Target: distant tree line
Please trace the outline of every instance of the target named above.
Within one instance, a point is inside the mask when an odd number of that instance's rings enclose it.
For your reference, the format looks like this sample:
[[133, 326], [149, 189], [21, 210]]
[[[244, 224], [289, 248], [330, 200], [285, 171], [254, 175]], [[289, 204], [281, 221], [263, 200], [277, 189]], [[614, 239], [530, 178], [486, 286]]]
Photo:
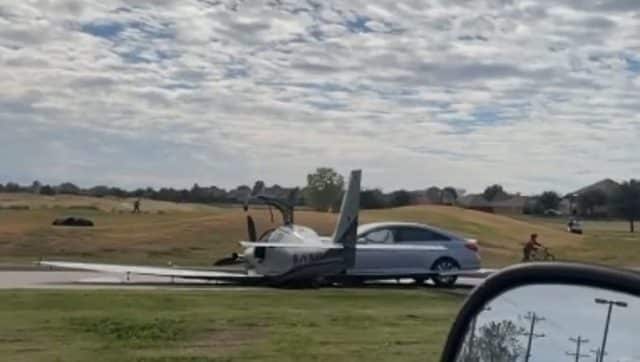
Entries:
[[381, 190], [376, 188], [372, 189], [366, 189], [361, 192], [361, 198], [360, 203], [362, 209], [380, 209], [394, 207], [400, 207], [421, 204], [453, 205], [457, 202], [459, 191], [452, 187], [439, 188], [434, 186], [423, 190], [417, 190], [409, 191], [403, 189], [385, 193]]
[[[246, 196], [251, 190], [250, 186], [242, 185], [228, 191], [224, 189], [214, 186], [202, 187], [195, 183], [190, 189], [179, 189], [167, 187], [157, 188], [150, 187], [127, 190], [120, 188], [101, 185], [88, 188], [82, 188], [72, 183], [68, 182], [57, 185], [48, 185], [35, 181], [30, 185], [22, 185], [12, 182], [4, 184], [0, 183], [0, 192], [15, 193], [24, 192], [45, 195], [79, 195], [97, 197], [140, 198], [146, 198], [156, 200], [176, 202], [209, 203], [233, 203], [244, 202]], [[291, 190], [275, 185], [266, 189], [266, 192], [279, 195], [287, 193]]]
[[[140, 198], [181, 203], [185, 202], [210, 204], [243, 203], [252, 189], [245, 184], [229, 190], [215, 186], [201, 186], [196, 183], [190, 189], [165, 187], [157, 188], [149, 187], [132, 190], [102, 185], [85, 188], [80, 187], [70, 182], [53, 185], [43, 184], [37, 180], [30, 185], [22, 185], [12, 182], [4, 184], [0, 183], [0, 192], [16, 193], [20, 192], [47, 195], [80, 195], [96, 197]], [[427, 203], [436, 204], [454, 204], [462, 191], [451, 187], [440, 188], [436, 187], [431, 187], [426, 189], [417, 191], [397, 190], [386, 193], [378, 189], [366, 189], [361, 192], [361, 207], [365, 209], [377, 209]], [[307, 185], [298, 193], [295, 199], [296, 205], [304, 205], [320, 211], [338, 211], [345, 185], [344, 177], [332, 169], [324, 167], [317, 169], [307, 177]], [[294, 189], [274, 185], [263, 189], [264, 193], [288, 200]]]

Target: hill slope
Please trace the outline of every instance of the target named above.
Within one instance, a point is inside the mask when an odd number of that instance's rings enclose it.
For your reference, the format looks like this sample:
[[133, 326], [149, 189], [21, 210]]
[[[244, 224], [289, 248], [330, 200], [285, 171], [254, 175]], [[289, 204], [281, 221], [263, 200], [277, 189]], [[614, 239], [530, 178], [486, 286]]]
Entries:
[[[216, 259], [238, 249], [237, 241], [246, 239], [245, 217], [241, 209], [222, 209], [200, 205], [162, 203], [163, 213], [133, 214], [118, 211], [106, 212], [110, 205], [108, 199], [86, 200], [98, 205], [97, 209], [39, 208], [28, 210], [0, 210], [0, 261], [32, 261], [41, 257], [155, 264], [173, 263], [207, 265]], [[551, 247], [556, 256], [562, 259], [592, 261], [613, 264], [637, 265], [640, 258], [640, 234], [626, 234], [624, 226], [613, 223], [587, 224], [585, 237], [566, 233], [562, 222], [551, 222], [547, 219], [519, 219], [445, 206], [420, 206], [385, 210], [366, 210], [361, 213], [361, 222], [384, 221], [413, 221], [430, 224], [479, 240], [482, 256], [486, 265], [506, 265], [520, 261], [522, 245], [531, 233], [539, 233], [541, 242]], [[336, 218], [335, 214], [300, 211], [296, 213], [296, 222], [313, 228], [325, 236], [332, 233]], [[93, 228], [54, 227], [50, 225], [53, 219], [65, 215], [87, 216], [96, 222]], [[259, 232], [278, 224], [280, 215], [274, 215], [276, 219], [274, 224], [267, 210], [252, 210]], [[143, 209], [148, 209], [152, 203], [143, 201]], [[40, 200], [31, 200], [33, 205], [43, 202]]]
[[[112, 212], [127, 212], [132, 210], [135, 198], [118, 198], [109, 196], [103, 198], [73, 195], [61, 195], [49, 196], [26, 193], [0, 193], [0, 209], [19, 209], [23, 208], [36, 209], [58, 208], [67, 209], [91, 209]], [[151, 212], [166, 211], [189, 211], [208, 210], [212, 208], [203, 204], [177, 203], [145, 199], [141, 199], [141, 207], [143, 211]]]

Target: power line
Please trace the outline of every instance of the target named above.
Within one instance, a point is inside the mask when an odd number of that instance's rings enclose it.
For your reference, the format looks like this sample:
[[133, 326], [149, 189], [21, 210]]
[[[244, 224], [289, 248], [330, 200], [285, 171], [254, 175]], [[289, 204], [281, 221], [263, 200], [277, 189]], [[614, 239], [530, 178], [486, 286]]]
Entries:
[[545, 318], [537, 316], [535, 312], [529, 312], [523, 319], [530, 321], [530, 329], [528, 333], [523, 333], [523, 335], [528, 337], [528, 341], [527, 346], [525, 357], [525, 362], [529, 362], [531, 355], [532, 343], [534, 338], [542, 338], [546, 336], [543, 334], [537, 334], [534, 332], [536, 323], [540, 322], [545, 320]]
[[[521, 313], [523, 312], [521, 306], [506, 296], [501, 296], [500, 300], [506, 302], [505, 306], [509, 306], [515, 311], [519, 314], [518, 319], [519, 321], [525, 317]], [[547, 327], [555, 329], [559, 332], [566, 335], [571, 335], [571, 332], [566, 328], [556, 322], [552, 319], [547, 319], [545, 325]], [[547, 341], [553, 344], [559, 349], [564, 348], [564, 345], [560, 343], [556, 338], [552, 338]]]
[[580, 336], [576, 337], [578, 338], [569, 338], [570, 341], [576, 344], [576, 351], [574, 352], [567, 352], [565, 353], [569, 356], [575, 357], [575, 362], [579, 362], [581, 357], [582, 358], [590, 357], [591, 356], [587, 354], [581, 354], [580, 352], [582, 343], [587, 343], [590, 341], [587, 339], [585, 339]]

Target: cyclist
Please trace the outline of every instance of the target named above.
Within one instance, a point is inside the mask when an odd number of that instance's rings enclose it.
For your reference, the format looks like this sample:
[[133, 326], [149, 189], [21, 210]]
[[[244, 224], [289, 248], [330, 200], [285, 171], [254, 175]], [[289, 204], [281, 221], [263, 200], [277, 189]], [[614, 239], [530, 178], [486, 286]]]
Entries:
[[530, 261], [532, 251], [537, 250], [537, 249], [542, 247], [542, 243], [541, 245], [537, 240], [538, 235], [535, 233], [531, 234], [529, 241], [525, 244], [525, 245], [523, 249], [523, 262]]

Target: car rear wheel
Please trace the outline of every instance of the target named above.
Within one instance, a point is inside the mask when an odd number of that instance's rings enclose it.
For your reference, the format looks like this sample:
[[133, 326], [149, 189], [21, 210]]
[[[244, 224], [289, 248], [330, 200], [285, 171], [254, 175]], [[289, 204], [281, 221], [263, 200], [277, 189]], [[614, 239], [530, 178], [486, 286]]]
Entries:
[[[460, 268], [458, 264], [455, 260], [448, 258], [444, 258], [436, 261], [431, 269], [440, 272], [446, 272], [459, 270]], [[450, 287], [454, 285], [458, 278], [458, 277], [454, 275], [450, 276], [434, 276], [431, 278], [436, 286], [441, 287]]]

